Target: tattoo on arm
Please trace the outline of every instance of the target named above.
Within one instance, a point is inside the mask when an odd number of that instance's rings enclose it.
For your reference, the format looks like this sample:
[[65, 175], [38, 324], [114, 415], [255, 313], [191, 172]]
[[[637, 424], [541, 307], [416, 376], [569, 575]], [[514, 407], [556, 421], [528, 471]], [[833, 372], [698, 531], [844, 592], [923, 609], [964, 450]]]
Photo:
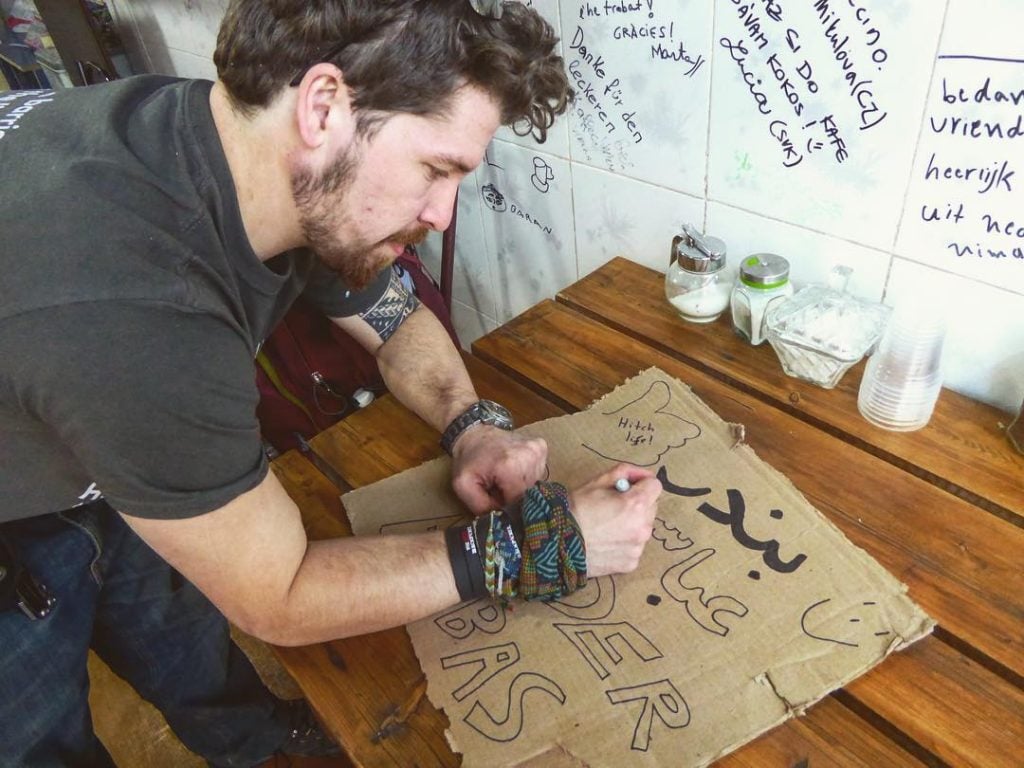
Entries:
[[397, 275], [392, 271], [388, 287], [385, 292], [376, 304], [361, 315], [362, 319], [370, 325], [384, 342], [388, 340], [409, 315], [418, 307], [420, 303], [416, 296], [408, 290]]

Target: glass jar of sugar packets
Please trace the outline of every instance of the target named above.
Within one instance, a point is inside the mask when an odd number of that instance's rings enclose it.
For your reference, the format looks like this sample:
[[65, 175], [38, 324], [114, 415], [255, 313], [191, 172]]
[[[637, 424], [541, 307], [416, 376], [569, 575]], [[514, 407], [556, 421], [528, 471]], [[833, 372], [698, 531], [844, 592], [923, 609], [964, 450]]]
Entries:
[[685, 225], [682, 234], [673, 238], [670, 257], [670, 265], [665, 277], [665, 287], [666, 297], [683, 319], [692, 322], [705, 323], [715, 321], [728, 306], [731, 287], [725, 279], [723, 271], [726, 261], [726, 245], [721, 239], [700, 233], [690, 225]]
[[738, 275], [731, 294], [731, 310], [733, 327], [737, 334], [754, 345], [760, 345], [766, 338], [765, 320], [770, 307], [792, 296], [793, 288], [789, 280], [789, 263], [785, 258], [771, 253], [750, 255], [740, 263]]

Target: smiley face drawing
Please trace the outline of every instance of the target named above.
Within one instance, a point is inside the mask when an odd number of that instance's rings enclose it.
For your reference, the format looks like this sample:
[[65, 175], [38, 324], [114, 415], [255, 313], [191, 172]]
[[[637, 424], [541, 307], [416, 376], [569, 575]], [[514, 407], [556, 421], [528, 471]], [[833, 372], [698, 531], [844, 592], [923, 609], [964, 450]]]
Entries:
[[489, 208], [496, 212], [502, 212], [506, 210], [507, 204], [503, 194], [492, 184], [487, 184], [480, 188], [482, 197]]
[[813, 613], [821, 614], [820, 607], [832, 601], [830, 597], [813, 603], [801, 615], [801, 628], [805, 635], [814, 639], [854, 648], [860, 647], [861, 643], [871, 637], [884, 637], [892, 634], [891, 630], [875, 629], [878, 625], [878, 611], [876, 601], [867, 601], [852, 605], [848, 611], [831, 615], [826, 611], [820, 620], [811, 617]]

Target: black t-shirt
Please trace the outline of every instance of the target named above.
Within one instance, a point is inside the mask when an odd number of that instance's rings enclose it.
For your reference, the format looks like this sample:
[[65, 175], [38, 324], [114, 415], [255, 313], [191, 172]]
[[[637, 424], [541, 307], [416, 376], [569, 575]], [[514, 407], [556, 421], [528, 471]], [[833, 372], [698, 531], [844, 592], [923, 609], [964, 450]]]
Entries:
[[258, 398], [252, 361], [260, 344], [300, 292], [330, 316], [353, 315], [374, 305], [387, 286], [387, 271], [362, 293], [352, 293], [308, 251], [292, 251], [261, 264], [246, 238], [232, 180], [209, 107], [210, 82], [144, 76], [66, 92], [0, 92], [0, 456], [0, 522], [65, 509], [103, 496], [117, 510], [147, 518], [182, 518], [214, 510], [261, 482], [267, 470], [254, 411]]

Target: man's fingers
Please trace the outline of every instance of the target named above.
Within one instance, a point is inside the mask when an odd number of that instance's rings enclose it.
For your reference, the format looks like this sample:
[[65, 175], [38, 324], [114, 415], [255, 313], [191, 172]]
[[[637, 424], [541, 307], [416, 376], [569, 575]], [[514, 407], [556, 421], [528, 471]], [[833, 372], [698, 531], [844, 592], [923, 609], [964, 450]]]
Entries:
[[481, 514], [495, 508], [489, 494], [476, 477], [464, 475], [455, 479], [452, 484], [453, 489], [457, 495], [472, 513]]
[[623, 478], [633, 485], [646, 479], [656, 477], [655, 473], [648, 469], [623, 462], [618, 464], [602, 476], [602, 477], [611, 479], [612, 485], [618, 479]]
[[634, 483], [630, 490], [642, 496], [646, 503], [653, 504], [664, 490], [659, 480], [655, 476], [650, 476]]
[[452, 487], [456, 494], [470, 510], [477, 514], [500, 508], [518, 501], [527, 488], [544, 477], [547, 454], [547, 442], [540, 438], [528, 439], [495, 430], [494, 432], [482, 433], [475, 442], [466, 444], [456, 459], [456, 470]]

